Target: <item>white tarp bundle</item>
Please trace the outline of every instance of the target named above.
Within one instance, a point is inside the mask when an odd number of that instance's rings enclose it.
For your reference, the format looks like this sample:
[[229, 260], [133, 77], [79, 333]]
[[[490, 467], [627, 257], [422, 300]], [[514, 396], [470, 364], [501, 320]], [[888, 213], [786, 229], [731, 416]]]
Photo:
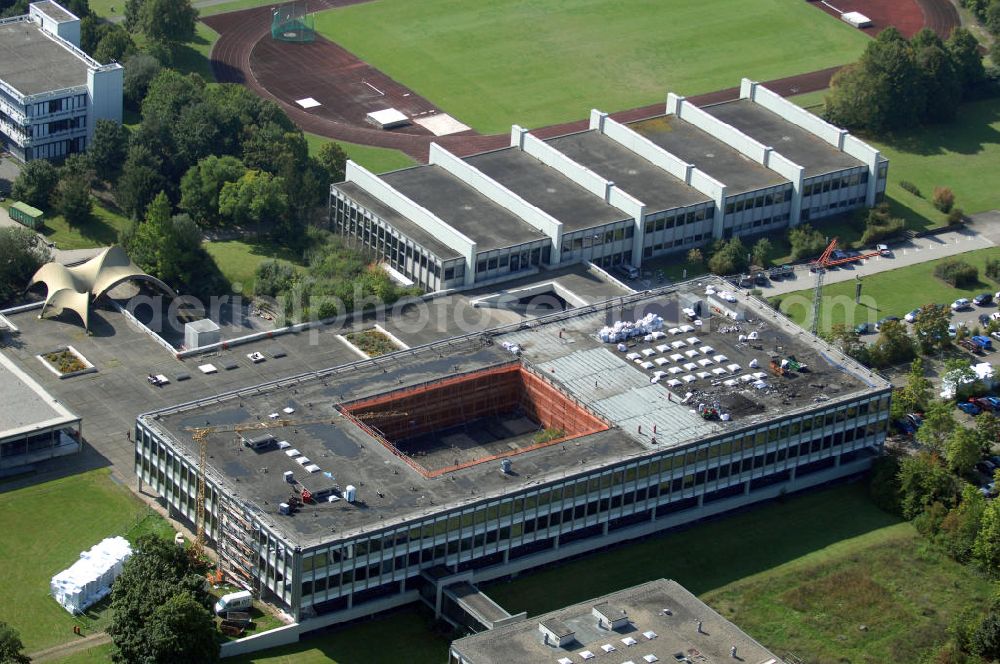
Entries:
[[59, 604], [72, 614], [81, 612], [107, 595], [114, 580], [121, 574], [124, 564], [132, 555], [131, 544], [124, 537], [114, 537], [105, 539], [87, 551], [80, 554], [80, 559], [70, 567], [53, 577], [50, 584], [50, 592]]
[[613, 325], [604, 327], [598, 332], [598, 336], [603, 343], [617, 343], [633, 337], [648, 335], [663, 328], [663, 318], [654, 314], [650, 313], [635, 322], [627, 321], [617, 321]]

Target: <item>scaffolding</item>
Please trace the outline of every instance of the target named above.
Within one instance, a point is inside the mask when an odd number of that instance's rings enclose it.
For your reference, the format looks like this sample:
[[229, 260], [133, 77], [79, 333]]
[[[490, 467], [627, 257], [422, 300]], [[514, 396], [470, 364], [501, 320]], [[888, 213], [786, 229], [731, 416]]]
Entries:
[[240, 504], [231, 499], [224, 499], [221, 504], [221, 527], [219, 531], [219, 567], [226, 577], [236, 584], [254, 593], [258, 592], [259, 581], [255, 572], [258, 555], [256, 551], [259, 527], [252, 525], [253, 521]]
[[[609, 425], [544, 377], [518, 362], [506, 364], [401, 389], [340, 406], [341, 412], [425, 477], [436, 477], [449, 472], [552, 445], [608, 429]], [[533, 444], [434, 469], [427, 469], [400, 448], [402, 441], [518, 411], [543, 428], [560, 434]]]
[[291, 2], [278, 6], [273, 11], [271, 30], [272, 39], [280, 41], [295, 43], [306, 43], [313, 42], [315, 38], [314, 16], [308, 13], [306, 2]]

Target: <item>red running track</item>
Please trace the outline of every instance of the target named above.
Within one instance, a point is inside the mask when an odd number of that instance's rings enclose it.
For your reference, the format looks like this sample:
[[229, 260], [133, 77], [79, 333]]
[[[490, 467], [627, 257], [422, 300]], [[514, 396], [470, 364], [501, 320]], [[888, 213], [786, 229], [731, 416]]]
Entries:
[[[337, 45], [319, 36], [313, 44], [287, 44], [264, 39], [270, 32], [271, 7], [262, 7], [207, 17], [202, 20], [220, 35], [210, 55], [213, 72], [217, 81], [244, 84], [260, 96], [278, 103], [295, 123], [305, 131], [340, 141], [400, 150], [421, 162], [426, 162], [430, 142], [436, 142], [461, 157], [510, 145], [508, 134], [485, 136], [472, 132], [436, 137], [417, 125], [401, 130], [383, 131], [364, 124], [364, 113], [385, 107], [384, 98], [367, 93], [363, 81], [372, 81], [392, 104], [418, 114], [435, 110], [433, 104]], [[908, 38], [926, 24], [945, 38], [959, 23], [958, 13], [949, 0], [829, 0], [842, 11], [861, 10], [877, 23], [870, 33], [895, 23]], [[824, 90], [839, 67], [832, 68], [765, 82], [766, 86], [784, 96]], [[664, 113], [664, 103], [612, 113], [614, 120], [630, 121]], [[586, 119], [532, 130], [535, 135], [546, 138], [588, 128]], [[697, 104], [711, 104], [738, 98], [738, 87], [692, 97]], [[323, 105], [307, 111], [294, 102], [305, 96], [320, 97], [326, 92]], [[323, 9], [359, 4], [370, 0], [317, 0]], [[818, 1], [814, 5], [836, 16], [833, 10]]]

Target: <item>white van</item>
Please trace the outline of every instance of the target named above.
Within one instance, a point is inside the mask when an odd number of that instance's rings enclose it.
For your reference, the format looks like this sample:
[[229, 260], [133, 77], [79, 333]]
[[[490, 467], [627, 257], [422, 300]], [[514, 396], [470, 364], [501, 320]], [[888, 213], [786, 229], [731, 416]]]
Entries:
[[252, 604], [252, 594], [248, 591], [244, 590], [227, 594], [221, 597], [214, 606], [215, 614], [220, 615], [230, 611], [238, 611], [250, 608]]

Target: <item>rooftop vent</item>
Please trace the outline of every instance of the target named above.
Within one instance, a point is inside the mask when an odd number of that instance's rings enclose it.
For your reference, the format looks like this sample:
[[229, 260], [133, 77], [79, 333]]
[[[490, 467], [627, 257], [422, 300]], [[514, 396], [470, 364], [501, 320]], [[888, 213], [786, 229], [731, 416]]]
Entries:
[[548, 619], [539, 622], [538, 628], [543, 636], [543, 642], [547, 645], [555, 647], [562, 647], [572, 643], [575, 639], [575, 632], [567, 625], [562, 621], [554, 619]]
[[501, 459], [500, 467], [503, 474], [508, 475], [512, 474], [512, 463], [510, 459]]
[[601, 603], [594, 606], [592, 610], [592, 615], [597, 618], [597, 626], [602, 629], [616, 630], [624, 627], [629, 624], [629, 619], [625, 610], [613, 607], [606, 603]]

